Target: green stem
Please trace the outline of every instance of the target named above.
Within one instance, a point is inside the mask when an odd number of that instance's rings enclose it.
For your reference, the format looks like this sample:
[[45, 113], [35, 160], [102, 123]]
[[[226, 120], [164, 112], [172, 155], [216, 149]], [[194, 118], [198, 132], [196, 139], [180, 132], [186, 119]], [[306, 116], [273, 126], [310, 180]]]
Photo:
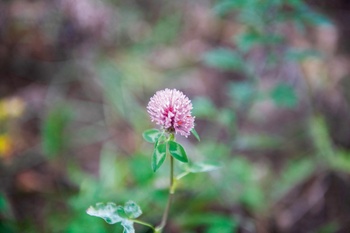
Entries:
[[150, 224], [139, 220], [133, 219], [130, 220], [133, 221], [135, 223], [146, 226], [150, 228], [155, 232], [156, 231], [155, 227]]
[[174, 187], [175, 187], [174, 182], [174, 159], [171, 155], [170, 157], [170, 187], [169, 191], [170, 189], [169, 193], [172, 194], [175, 192]]
[[[168, 217], [170, 208], [172, 202], [173, 196], [175, 192], [174, 167], [174, 159], [170, 154], [170, 180], [169, 195], [166, 207], [164, 211], [160, 225], [156, 227], [155, 232], [156, 233], [161, 233], [167, 222]], [[174, 134], [170, 135], [170, 139], [168, 140], [175, 141]]]
[[186, 172], [188, 171], [184, 172], [180, 174], [176, 177], [176, 180], [180, 180], [181, 179], [189, 174], [190, 174], [190, 172]]

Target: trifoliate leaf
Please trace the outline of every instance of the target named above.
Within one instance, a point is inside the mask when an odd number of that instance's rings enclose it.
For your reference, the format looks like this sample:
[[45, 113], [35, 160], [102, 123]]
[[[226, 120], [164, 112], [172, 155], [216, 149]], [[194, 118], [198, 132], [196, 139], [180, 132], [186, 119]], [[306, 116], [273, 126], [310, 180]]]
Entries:
[[141, 209], [136, 203], [132, 201], [129, 201], [125, 203], [124, 207], [119, 205], [118, 206], [114, 203], [109, 203], [105, 204], [101, 203], [97, 203], [93, 208], [93, 206], [89, 207], [87, 211], [86, 211], [88, 215], [99, 217], [104, 219], [107, 223], [112, 224], [119, 222], [120, 222], [124, 229], [123, 233], [135, 233], [135, 230], [133, 225], [133, 221], [132, 219], [139, 217], [142, 213]]

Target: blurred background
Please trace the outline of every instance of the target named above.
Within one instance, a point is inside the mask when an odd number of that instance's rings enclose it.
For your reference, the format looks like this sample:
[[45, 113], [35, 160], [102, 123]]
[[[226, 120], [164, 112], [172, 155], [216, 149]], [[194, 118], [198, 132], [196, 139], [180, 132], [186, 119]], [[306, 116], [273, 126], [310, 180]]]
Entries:
[[[149, 99], [158, 89], [175, 88], [184, 92], [193, 101], [196, 129], [202, 140], [198, 143], [194, 137], [178, 138], [184, 146], [191, 161], [219, 164], [220, 169], [207, 173], [189, 175], [180, 182], [171, 211], [166, 233], [317, 233], [350, 232], [350, 39], [350, 2], [346, 0], [179, 0], [175, 1], [157, 0], [1, 0], [0, 5], [0, 232], [49, 233], [123, 232], [121, 227], [87, 215], [86, 209], [97, 202], [111, 201], [122, 204], [131, 198], [141, 206], [144, 214], [139, 218], [155, 225], [159, 223], [167, 200], [168, 170], [166, 165], [154, 174], [151, 169], [152, 146], [142, 140], [142, 131], [156, 126], [151, 123], [145, 109]], [[151, 232], [146, 227], [136, 225], [136, 232]]]

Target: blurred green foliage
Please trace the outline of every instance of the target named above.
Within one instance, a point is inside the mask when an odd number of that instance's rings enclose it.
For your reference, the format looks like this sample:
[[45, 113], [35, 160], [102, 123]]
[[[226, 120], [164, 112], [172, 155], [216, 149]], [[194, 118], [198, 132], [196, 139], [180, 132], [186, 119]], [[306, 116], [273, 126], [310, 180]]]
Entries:
[[11, 216], [10, 207], [7, 199], [6, 196], [1, 193], [0, 194], [0, 232], [6, 232], [10, 233], [15, 232], [15, 223], [11, 218]]
[[49, 111], [48, 115], [45, 117], [45, 121], [43, 122], [42, 137], [43, 138], [42, 142], [43, 150], [45, 154], [51, 157], [58, 155], [65, 150], [69, 141], [69, 135], [66, 131], [69, 125], [69, 121], [71, 120], [72, 116], [72, 112], [67, 106], [63, 105], [58, 105], [53, 107]]
[[216, 68], [223, 70], [238, 70], [238, 71], [243, 67], [243, 63], [244, 63], [240, 55], [235, 52], [236, 51], [231, 51], [223, 48], [220, 48], [212, 50], [205, 54], [204, 59], [205, 63], [209, 65]]
[[294, 89], [290, 86], [285, 84], [279, 84], [275, 86], [275, 87], [271, 92], [270, 94], [272, 99], [276, 104], [277, 106], [284, 107], [291, 107], [291, 108], [296, 106], [298, 101], [297, 96]]
[[[287, 43], [286, 36], [278, 28], [283, 23], [291, 23], [303, 33], [308, 25], [329, 23], [326, 18], [312, 10], [302, 0], [218, 0], [212, 8], [217, 17], [228, 20], [236, 20], [244, 30], [232, 36], [230, 45], [213, 46], [199, 59], [204, 65], [227, 75], [227, 80], [221, 93], [226, 99], [219, 104], [208, 96], [193, 96], [193, 114], [196, 118], [196, 128], [202, 138], [198, 143], [192, 135], [185, 145], [190, 164], [176, 169], [179, 174], [187, 173], [178, 184], [178, 195], [170, 214], [170, 220], [179, 232], [188, 233], [196, 232], [215, 233], [238, 232], [241, 225], [253, 223], [250, 218], [235, 212], [237, 206], [252, 215], [264, 214], [278, 200], [299, 182], [322, 166], [349, 171], [350, 167], [349, 152], [334, 148], [324, 119], [316, 114], [309, 117], [301, 138], [284, 138], [277, 134], [242, 130], [244, 123], [252, 120], [252, 108], [266, 101], [278, 109], [295, 110], [301, 104], [297, 88], [287, 81], [279, 81], [266, 90], [261, 88], [261, 78], [254, 62], [248, 57], [256, 49], [266, 49], [265, 62], [276, 66], [285, 61], [300, 62], [310, 57], [322, 57], [317, 51], [294, 48]], [[51, 232], [80, 233], [91, 232], [102, 233], [123, 231], [122, 226], [108, 225], [102, 220], [85, 215], [86, 208], [100, 201], [122, 203], [132, 199], [142, 207], [143, 214], [140, 218], [155, 225], [159, 223], [167, 196], [167, 186], [168, 166], [166, 160], [163, 167], [157, 164], [152, 168], [152, 146], [142, 141], [142, 131], [153, 126], [146, 113], [147, 100], [154, 91], [167, 85], [191, 89], [190, 80], [181, 78], [182, 67], [174, 72], [149, 68], [147, 54], [155, 47], [170, 46], [178, 40], [186, 23], [180, 11], [147, 21], [146, 14], [139, 5], [121, 4], [118, 41], [122, 46], [113, 55], [102, 55], [95, 60], [93, 67], [98, 81], [94, 84], [102, 89], [101, 99], [95, 103], [80, 99], [79, 106], [85, 107], [92, 113], [100, 114], [91, 122], [84, 122], [83, 127], [78, 120], [91, 115], [79, 111], [74, 101], [67, 100], [62, 104], [52, 105], [44, 117], [42, 125], [42, 146], [44, 154], [50, 157], [59, 157], [66, 153], [73, 156], [71, 160], [66, 157], [65, 164], [69, 179], [78, 186], [78, 192], [65, 198], [66, 209], [59, 212], [54, 209], [47, 209], [48, 216], [47, 227]], [[98, 167], [94, 173], [80, 165], [72, 152], [82, 146], [101, 143], [97, 161]], [[0, 232], [18, 232], [11, 213], [10, 204], [6, 196], [0, 193]], [[275, 152], [271, 161], [287, 158], [289, 148], [295, 154], [279, 165], [279, 171], [270, 163], [264, 153]], [[146, 32], [134, 38], [129, 30], [141, 20], [146, 24]], [[314, 148], [305, 150], [293, 148], [293, 141], [306, 139], [310, 140]], [[331, 232], [337, 227], [331, 223], [324, 226], [319, 232]], [[149, 232], [147, 227], [136, 225], [136, 232]], [[238, 81], [232, 77], [232, 73], [241, 75]], [[29, 227], [24, 232], [37, 232]], [[191, 174], [210, 170], [211, 173]], [[113, 138], [115, 131], [119, 137]], [[83, 160], [89, 165], [89, 159]], [[123, 44], [124, 39], [130, 42]]]

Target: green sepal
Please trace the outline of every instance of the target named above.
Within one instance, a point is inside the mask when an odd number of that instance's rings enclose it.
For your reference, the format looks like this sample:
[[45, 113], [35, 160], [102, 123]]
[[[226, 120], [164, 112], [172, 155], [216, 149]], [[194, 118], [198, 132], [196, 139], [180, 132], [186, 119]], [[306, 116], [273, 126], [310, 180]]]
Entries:
[[191, 132], [195, 138], [199, 141], [200, 141], [200, 138], [196, 130], [195, 129], [194, 127], [191, 131]]
[[144, 131], [142, 135], [145, 140], [146, 141], [150, 143], [155, 143], [157, 142], [159, 137], [160, 137], [162, 133], [157, 129], [151, 129]]
[[157, 145], [153, 152], [152, 159], [152, 169], [155, 173], [157, 171], [164, 162], [166, 157], [166, 144], [164, 143], [160, 143], [162, 144], [157, 144]]
[[187, 163], [188, 161], [187, 155], [183, 147], [179, 144], [173, 141], [169, 141], [168, 143], [169, 147], [169, 151], [172, 156], [176, 159], [182, 162]]

